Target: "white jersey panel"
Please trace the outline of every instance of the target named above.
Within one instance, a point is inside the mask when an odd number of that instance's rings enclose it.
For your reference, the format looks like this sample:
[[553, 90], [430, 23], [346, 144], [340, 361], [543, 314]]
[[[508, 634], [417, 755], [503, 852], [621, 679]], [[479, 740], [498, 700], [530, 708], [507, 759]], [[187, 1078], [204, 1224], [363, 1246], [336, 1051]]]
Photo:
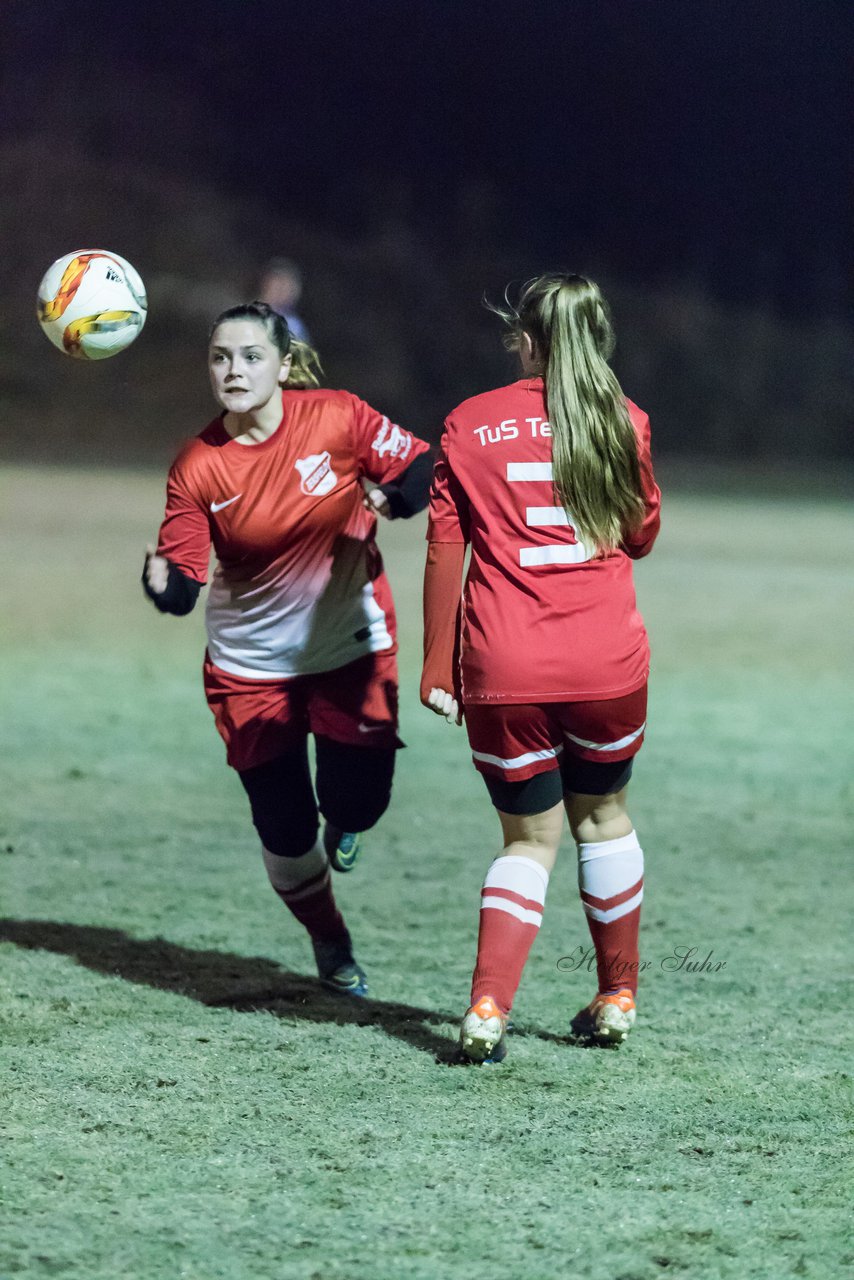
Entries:
[[209, 654], [215, 665], [228, 673], [249, 678], [285, 678], [337, 669], [367, 654], [390, 649], [394, 644], [385, 613], [376, 600], [372, 584], [364, 582], [363, 549], [354, 544], [348, 564], [328, 556], [314, 573], [296, 581], [292, 578], [231, 585], [217, 565], [208, 597], [206, 616]]

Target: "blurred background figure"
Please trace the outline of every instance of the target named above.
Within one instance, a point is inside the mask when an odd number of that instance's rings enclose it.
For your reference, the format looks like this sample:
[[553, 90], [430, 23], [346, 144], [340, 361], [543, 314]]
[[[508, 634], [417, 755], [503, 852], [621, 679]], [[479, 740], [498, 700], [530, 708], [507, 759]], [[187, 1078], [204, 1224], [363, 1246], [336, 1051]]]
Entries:
[[258, 298], [267, 304], [285, 319], [293, 337], [302, 342], [310, 342], [309, 332], [297, 309], [302, 294], [303, 282], [301, 270], [293, 260], [285, 257], [274, 257], [265, 265], [261, 278]]

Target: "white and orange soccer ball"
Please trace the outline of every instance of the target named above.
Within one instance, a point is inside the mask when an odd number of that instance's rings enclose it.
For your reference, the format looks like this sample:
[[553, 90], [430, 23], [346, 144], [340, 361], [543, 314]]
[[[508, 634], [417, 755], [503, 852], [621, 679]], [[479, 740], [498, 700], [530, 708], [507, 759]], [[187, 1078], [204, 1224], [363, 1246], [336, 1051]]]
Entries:
[[39, 322], [46, 335], [58, 349], [78, 359], [98, 360], [110, 357], [127, 348], [142, 330], [147, 314], [147, 297], [142, 279], [132, 265], [119, 255], [100, 249], [86, 249], [67, 254], [53, 263], [44, 276], [39, 287], [37, 311]]

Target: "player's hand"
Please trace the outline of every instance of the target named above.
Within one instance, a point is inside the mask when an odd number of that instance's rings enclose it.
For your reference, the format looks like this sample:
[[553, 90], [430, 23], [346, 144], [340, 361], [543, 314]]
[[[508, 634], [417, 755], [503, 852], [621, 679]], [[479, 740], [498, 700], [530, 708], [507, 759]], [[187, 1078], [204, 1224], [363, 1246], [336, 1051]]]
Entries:
[[155, 547], [149, 543], [146, 548], [146, 554], [144, 570], [144, 579], [149, 589], [155, 594], [160, 595], [166, 590], [168, 583], [168, 567], [169, 563], [166, 558], [156, 555]]
[[388, 499], [381, 489], [374, 488], [366, 492], [364, 500], [364, 504], [367, 509], [385, 518], [390, 518], [390, 507]]
[[450, 724], [462, 725], [462, 712], [457, 700], [451, 693], [439, 688], [432, 688], [424, 704], [436, 714], [444, 717]]

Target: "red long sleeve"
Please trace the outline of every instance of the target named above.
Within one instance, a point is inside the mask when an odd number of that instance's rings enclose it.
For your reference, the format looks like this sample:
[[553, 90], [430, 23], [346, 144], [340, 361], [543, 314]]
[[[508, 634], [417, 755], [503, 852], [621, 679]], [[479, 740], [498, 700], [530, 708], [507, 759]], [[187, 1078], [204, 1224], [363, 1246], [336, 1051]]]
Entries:
[[428, 543], [428, 551], [425, 569], [423, 601], [424, 623], [424, 662], [420, 692], [421, 702], [426, 703], [431, 688], [439, 688], [451, 693], [461, 704], [461, 694], [459, 664], [459, 639], [462, 574], [466, 548], [463, 542], [432, 542]]
[[623, 541], [622, 549], [633, 559], [642, 558], [650, 552], [660, 529], [660, 517], [661, 495], [654, 477], [650, 448], [650, 429], [649, 418], [633, 405], [630, 411], [638, 440], [638, 451], [642, 491], [645, 507], [644, 519], [640, 527]]

